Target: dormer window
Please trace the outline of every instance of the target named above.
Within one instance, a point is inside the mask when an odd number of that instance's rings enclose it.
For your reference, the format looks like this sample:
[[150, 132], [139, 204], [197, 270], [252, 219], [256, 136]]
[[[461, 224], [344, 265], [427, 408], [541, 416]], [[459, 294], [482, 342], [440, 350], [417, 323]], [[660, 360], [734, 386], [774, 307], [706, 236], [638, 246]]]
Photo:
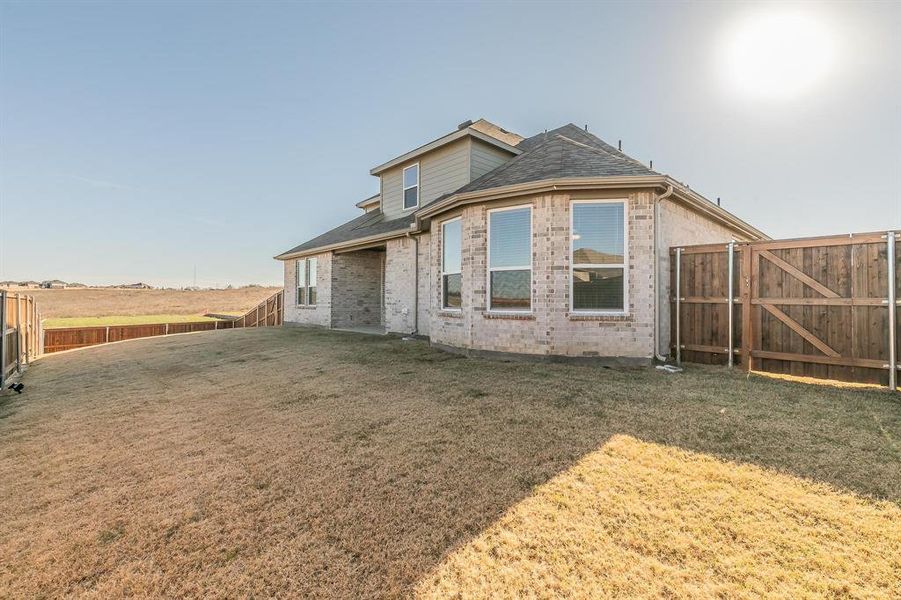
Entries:
[[419, 203], [419, 162], [403, 169], [403, 205], [404, 211], [418, 207]]

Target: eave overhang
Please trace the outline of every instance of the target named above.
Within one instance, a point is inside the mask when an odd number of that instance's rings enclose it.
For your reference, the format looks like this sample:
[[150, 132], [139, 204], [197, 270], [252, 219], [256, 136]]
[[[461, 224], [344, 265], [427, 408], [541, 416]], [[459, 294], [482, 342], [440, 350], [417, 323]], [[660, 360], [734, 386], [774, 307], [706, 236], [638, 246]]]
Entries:
[[310, 249], [294, 253], [284, 253], [273, 257], [279, 261], [305, 257], [329, 251], [350, 250], [361, 247], [367, 247], [387, 240], [427, 231], [430, 219], [441, 213], [463, 206], [526, 195], [572, 191], [602, 189], [652, 189], [660, 191], [673, 187], [673, 198], [720, 223], [749, 240], [762, 240], [772, 238], [679, 182], [666, 175], [653, 176], [634, 176], [586, 178], [552, 179], [450, 195], [419, 210], [409, 227], [376, 235]]

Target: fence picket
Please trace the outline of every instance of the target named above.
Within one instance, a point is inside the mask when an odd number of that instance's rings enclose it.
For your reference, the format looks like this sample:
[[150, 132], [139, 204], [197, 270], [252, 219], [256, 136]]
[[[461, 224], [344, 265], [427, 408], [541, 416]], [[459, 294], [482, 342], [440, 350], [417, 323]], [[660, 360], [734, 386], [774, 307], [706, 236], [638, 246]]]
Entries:
[[[735, 251], [740, 253], [738, 273], [740, 320], [740, 348], [736, 350], [746, 369], [843, 380], [892, 386], [897, 376], [891, 374], [893, 346], [899, 336], [897, 321], [892, 313], [899, 308], [887, 292], [898, 288], [893, 280], [897, 259], [886, 234], [862, 234], [735, 243]], [[673, 354], [688, 362], [726, 364], [729, 352], [718, 351], [723, 337], [728, 337], [727, 324], [717, 317], [728, 297], [725, 256], [729, 250], [723, 245], [674, 246], [672, 253], [683, 257], [673, 263], [673, 275], [685, 282], [693, 282], [693, 288], [675, 291], [672, 339], [678, 341]]]

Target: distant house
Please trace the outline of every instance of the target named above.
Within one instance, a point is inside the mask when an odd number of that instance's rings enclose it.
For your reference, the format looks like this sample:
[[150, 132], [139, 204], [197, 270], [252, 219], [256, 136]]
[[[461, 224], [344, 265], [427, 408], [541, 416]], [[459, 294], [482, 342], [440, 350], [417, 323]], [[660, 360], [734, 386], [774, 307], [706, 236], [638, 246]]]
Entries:
[[364, 214], [274, 257], [284, 262], [285, 322], [334, 328], [355, 328], [427, 336], [434, 345], [474, 351], [551, 356], [613, 357], [642, 362], [669, 351], [669, 248], [678, 245], [754, 240], [768, 236], [671, 177], [655, 171], [573, 123], [525, 138], [480, 119], [461, 124], [456, 130], [370, 169], [379, 180], [379, 193], [356, 203]]
[[119, 288], [126, 289], [153, 289], [153, 286], [142, 282], [137, 282], [139, 283], [125, 284], [118, 286]]
[[66, 282], [59, 280], [47, 280], [41, 282], [40, 287], [44, 289], [62, 289], [68, 286], [67, 285]]

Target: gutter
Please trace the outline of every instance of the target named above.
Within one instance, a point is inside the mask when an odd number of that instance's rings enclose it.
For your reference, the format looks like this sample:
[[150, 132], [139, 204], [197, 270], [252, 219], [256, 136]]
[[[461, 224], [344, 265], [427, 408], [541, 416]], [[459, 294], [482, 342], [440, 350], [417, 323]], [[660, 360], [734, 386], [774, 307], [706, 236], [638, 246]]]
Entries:
[[749, 240], [766, 240], [770, 237], [672, 178], [664, 175], [587, 178], [567, 178], [544, 180], [451, 195], [419, 210], [408, 228], [344, 242], [322, 246], [303, 251], [274, 256], [275, 260], [285, 260], [313, 255], [328, 251], [350, 249], [369, 244], [424, 231], [423, 221], [446, 210], [464, 205], [514, 197], [518, 195], [537, 194], [550, 192], [601, 189], [657, 188], [673, 189], [671, 197], [683, 201], [687, 205], [734, 230]]

